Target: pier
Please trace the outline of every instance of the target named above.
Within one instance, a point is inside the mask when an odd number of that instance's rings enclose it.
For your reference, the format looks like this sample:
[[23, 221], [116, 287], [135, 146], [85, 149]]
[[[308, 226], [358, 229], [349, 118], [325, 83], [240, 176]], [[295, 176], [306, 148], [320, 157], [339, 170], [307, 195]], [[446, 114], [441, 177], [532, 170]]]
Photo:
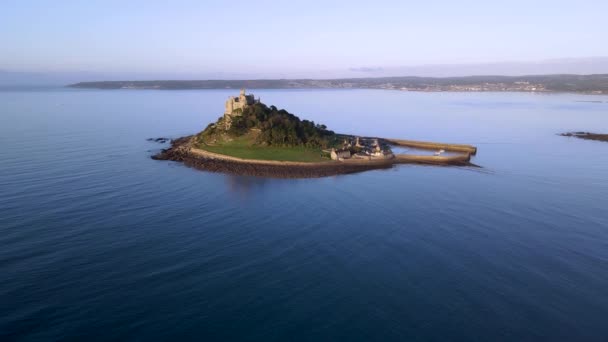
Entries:
[[431, 150], [442, 150], [456, 152], [460, 152], [467, 153], [474, 156], [477, 152], [477, 147], [471, 145], [461, 144], [453, 144], [445, 143], [429, 142], [408, 140], [398, 139], [384, 139], [387, 143], [392, 145], [399, 146], [411, 147], [415, 148]]

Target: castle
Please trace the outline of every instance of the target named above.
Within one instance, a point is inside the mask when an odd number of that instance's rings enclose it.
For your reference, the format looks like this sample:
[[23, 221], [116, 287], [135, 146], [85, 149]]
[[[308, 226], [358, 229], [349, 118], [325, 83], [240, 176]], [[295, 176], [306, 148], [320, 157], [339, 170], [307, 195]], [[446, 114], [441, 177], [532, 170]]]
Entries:
[[256, 103], [260, 103], [260, 99], [255, 99], [253, 94], [246, 94], [245, 89], [241, 89], [238, 97], [230, 96], [225, 105], [224, 120], [226, 129], [230, 128], [233, 116], [240, 116], [245, 108], [252, 105]]

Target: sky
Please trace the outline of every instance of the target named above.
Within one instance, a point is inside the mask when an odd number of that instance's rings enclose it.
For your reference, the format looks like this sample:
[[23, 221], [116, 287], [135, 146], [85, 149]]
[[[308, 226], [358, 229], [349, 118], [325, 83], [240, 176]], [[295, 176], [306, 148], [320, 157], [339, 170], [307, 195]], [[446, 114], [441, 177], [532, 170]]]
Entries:
[[363, 74], [409, 66], [430, 65], [479, 64], [552, 60], [566, 58], [584, 58], [608, 56], [608, 1], [512, 0], [508, 1], [438, 0], [414, 1], [401, 0], [349, 1], [314, 0], [268, 1], [210, 1], [98, 0], [83, 1], [3, 0], [0, 6], [0, 70], [26, 72], [94, 72], [169, 75], [286, 75], [321, 75], [339, 70]]

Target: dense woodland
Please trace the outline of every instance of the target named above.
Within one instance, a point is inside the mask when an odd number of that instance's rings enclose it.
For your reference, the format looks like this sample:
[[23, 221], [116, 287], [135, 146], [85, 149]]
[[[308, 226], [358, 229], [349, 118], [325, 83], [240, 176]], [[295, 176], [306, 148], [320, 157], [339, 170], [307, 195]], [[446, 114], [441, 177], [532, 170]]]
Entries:
[[[269, 106], [259, 103], [243, 109], [242, 115], [233, 117], [231, 126], [227, 133], [232, 136], [240, 136], [247, 133], [252, 129], [259, 129], [260, 133], [257, 136], [255, 143], [262, 145], [285, 146], [326, 147], [334, 140], [335, 133], [327, 129], [326, 125], [316, 124], [312, 121], [305, 120], [301, 120], [296, 116], [283, 109], [278, 109], [274, 106]], [[221, 125], [211, 125], [203, 132], [203, 136], [209, 136], [218, 133], [217, 130], [222, 130]]]

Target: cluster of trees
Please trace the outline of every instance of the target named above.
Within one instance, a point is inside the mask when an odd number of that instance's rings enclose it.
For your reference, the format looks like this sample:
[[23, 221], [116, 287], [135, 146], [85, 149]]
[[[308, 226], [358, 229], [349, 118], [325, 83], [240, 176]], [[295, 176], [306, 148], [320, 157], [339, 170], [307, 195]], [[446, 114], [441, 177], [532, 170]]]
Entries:
[[312, 121], [305, 120], [301, 120], [296, 116], [283, 109], [279, 110], [274, 106], [269, 107], [261, 103], [257, 103], [244, 109], [241, 116], [237, 116], [233, 117], [232, 123], [229, 133], [233, 135], [241, 135], [253, 128], [261, 129], [256, 142], [262, 144], [281, 146], [327, 147], [330, 139], [335, 133], [327, 129], [325, 125], [316, 124]]

